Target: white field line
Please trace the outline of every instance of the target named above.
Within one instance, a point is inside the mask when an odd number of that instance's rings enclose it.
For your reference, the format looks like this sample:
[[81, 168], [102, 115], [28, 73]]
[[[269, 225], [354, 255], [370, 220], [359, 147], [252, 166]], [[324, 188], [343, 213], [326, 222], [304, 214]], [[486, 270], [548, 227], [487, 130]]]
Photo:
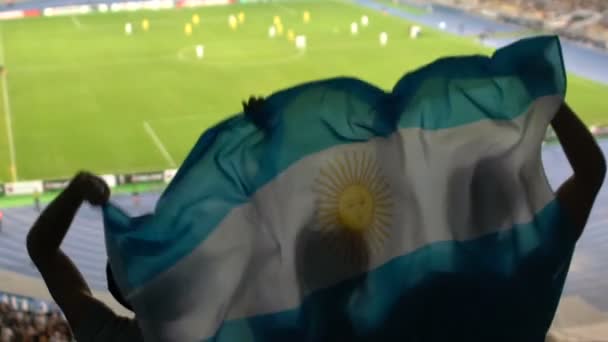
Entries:
[[14, 141], [12, 123], [12, 117], [8, 92], [8, 82], [6, 74], [4, 47], [3, 31], [0, 31], [0, 64], [5, 70], [1, 71], [2, 75], [1, 76], [3, 86], [2, 89], [3, 102], [4, 106], [3, 106], [9, 147], [10, 165], [9, 165], [12, 177], [12, 181], [16, 181], [18, 177], [17, 175], [16, 156], [16, 151]]
[[144, 121], [143, 124], [145, 130], [150, 137], [153, 141], [156, 146], [159, 150], [161, 154], [164, 158], [170, 165], [172, 167], [176, 167], [177, 165], [175, 161], [168, 151], [165, 146], [156, 133], [150, 124], [146, 121]]
[[76, 28], [80, 30], [83, 26], [79, 19], [72, 15], [71, 18], [70, 16], [72, 22]]

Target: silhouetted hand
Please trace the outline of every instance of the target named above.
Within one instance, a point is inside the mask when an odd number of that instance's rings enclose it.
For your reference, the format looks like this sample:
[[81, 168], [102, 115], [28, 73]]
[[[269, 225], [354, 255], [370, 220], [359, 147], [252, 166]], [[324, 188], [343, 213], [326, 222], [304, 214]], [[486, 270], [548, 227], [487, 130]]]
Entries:
[[257, 97], [251, 96], [248, 101], [243, 101], [243, 108], [245, 116], [249, 118], [257, 127], [264, 129], [268, 128], [271, 125], [272, 121], [265, 108], [265, 99], [262, 97]]
[[84, 200], [88, 201], [92, 205], [97, 206], [106, 204], [110, 196], [110, 189], [103, 179], [85, 171], [78, 173], [72, 181], [71, 185], [75, 187], [78, 192], [83, 196]]
[[243, 101], [242, 103], [244, 112], [248, 114], [254, 113], [260, 111], [265, 101], [263, 97], [259, 97], [251, 96], [248, 101]]

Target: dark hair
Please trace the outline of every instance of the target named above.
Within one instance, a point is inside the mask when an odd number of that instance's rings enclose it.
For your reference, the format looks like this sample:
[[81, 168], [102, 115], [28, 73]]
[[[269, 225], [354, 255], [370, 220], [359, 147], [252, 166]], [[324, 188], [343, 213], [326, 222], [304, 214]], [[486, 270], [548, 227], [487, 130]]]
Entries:
[[133, 311], [132, 307], [131, 306], [128, 302], [122, 295], [118, 287], [115, 282], [111, 268], [109, 262], [108, 262], [106, 266], [106, 273], [107, 279], [108, 289], [114, 298], [116, 300], [124, 307], [131, 311]]

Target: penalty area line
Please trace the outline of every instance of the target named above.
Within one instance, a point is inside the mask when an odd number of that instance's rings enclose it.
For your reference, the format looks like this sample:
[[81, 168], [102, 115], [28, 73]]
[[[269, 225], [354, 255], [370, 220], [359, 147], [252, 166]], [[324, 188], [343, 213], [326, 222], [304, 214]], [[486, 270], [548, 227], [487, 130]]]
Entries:
[[150, 124], [146, 121], [143, 122], [144, 129], [148, 135], [149, 135], [153, 142], [156, 146], [163, 157], [169, 164], [172, 167], [176, 167], [177, 165], [175, 161], [164, 145]]

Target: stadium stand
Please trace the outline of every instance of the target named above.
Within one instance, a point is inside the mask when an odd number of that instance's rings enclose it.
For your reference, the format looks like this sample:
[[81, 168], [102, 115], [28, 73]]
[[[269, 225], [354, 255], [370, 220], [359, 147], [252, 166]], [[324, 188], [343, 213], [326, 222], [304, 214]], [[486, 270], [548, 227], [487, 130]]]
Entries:
[[7, 342], [43, 341], [52, 342], [67, 342], [72, 340], [72, 335], [68, 325], [58, 308], [51, 303], [47, 303], [43, 301], [7, 293], [0, 292], [0, 342]]
[[554, 32], [562, 36], [585, 44], [604, 49], [608, 49], [608, 1], [600, 0], [519, 0], [506, 2], [498, 0], [439, 0], [438, 2], [448, 5], [459, 7], [504, 21], [523, 25], [535, 30]]
[[[416, 7], [422, 10], [415, 13], [403, 9], [399, 6], [387, 6], [388, 0], [355, 0], [362, 5], [377, 10], [381, 10], [392, 15], [427, 26], [437, 27], [438, 23], [443, 22], [447, 24], [446, 31], [454, 34], [470, 36], [477, 36], [482, 44], [494, 48], [498, 48], [509, 44], [521, 38], [538, 34], [538, 30], [530, 29], [531, 25], [524, 19], [517, 17], [512, 20], [507, 20], [504, 16], [500, 18], [496, 11], [478, 6], [476, 1], [470, 0], [439, 0], [435, 1], [421, 0], [390, 0], [390, 1]], [[605, 50], [584, 45], [574, 40], [566, 39], [561, 39], [562, 48], [567, 70], [575, 74], [602, 83], [608, 83], [608, 69], [604, 66], [608, 64], [608, 55]]]

